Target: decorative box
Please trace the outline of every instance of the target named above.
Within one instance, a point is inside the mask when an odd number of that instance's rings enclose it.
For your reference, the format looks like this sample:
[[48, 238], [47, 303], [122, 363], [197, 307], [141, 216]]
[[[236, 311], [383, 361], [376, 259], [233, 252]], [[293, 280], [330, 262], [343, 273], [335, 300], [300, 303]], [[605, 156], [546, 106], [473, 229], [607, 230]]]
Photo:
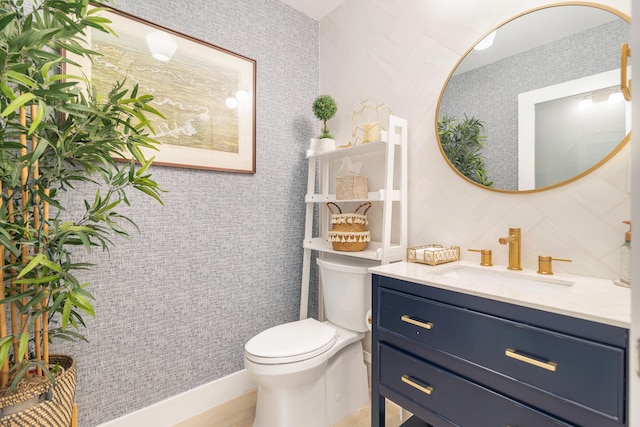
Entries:
[[407, 262], [413, 262], [427, 264], [432, 266], [448, 262], [456, 261], [460, 260], [460, 246], [453, 246], [446, 248], [442, 247], [442, 245], [431, 244], [422, 246], [407, 248]]
[[368, 180], [366, 176], [354, 175], [349, 175], [345, 176], [340, 176], [336, 177], [336, 199], [340, 200], [367, 199], [368, 195]]

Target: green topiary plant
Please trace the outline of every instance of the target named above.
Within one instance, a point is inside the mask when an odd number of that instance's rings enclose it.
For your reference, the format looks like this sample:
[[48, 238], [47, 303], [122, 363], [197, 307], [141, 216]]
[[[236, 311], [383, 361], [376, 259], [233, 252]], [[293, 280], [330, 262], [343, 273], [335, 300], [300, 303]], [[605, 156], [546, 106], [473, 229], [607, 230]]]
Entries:
[[484, 122], [474, 118], [468, 118], [465, 113], [465, 118], [461, 123], [454, 117], [443, 116], [438, 122], [438, 133], [442, 149], [449, 161], [455, 168], [459, 172], [464, 176], [473, 181], [481, 185], [489, 187], [493, 187], [493, 182], [488, 180], [485, 169], [484, 157], [482, 156], [483, 140], [487, 137], [481, 134], [484, 130]]
[[329, 130], [327, 126], [327, 121], [333, 117], [337, 111], [337, 105], [334, 99], [329, 95], [320, 95], [315, 99], [312, 107], [314, 114], [317, 118], [323, 122], [323, 126], [322, 133], [319, 138], [328, 138], [333, 139], [333, 137]]
[[[147, 159], [140, 149], [155, 147], [158, 142], [151, 138], [148, 115], [162, 115], [150, 105], [153, 96], [138, 94], [137, 86], [130, 91], [123, 88], [122, 82], [115, 82], [109, 94], [98, 94], [84, 77], [63, 74], [65, 64], [77, 65], [64, 52], [88, 58], [98, 55], [83, 44], [89, 29], [112, 33], [108, 20], [97, 16], [87, 0], [2, 0], [0, 7], [0, 263], [3, 283], [0, 287], [0, 388], [9, 393], [34, 371], [54, 382], [48, 357], [48, 343], [55, 339], [84, 339], [79, 331], [85, 324], [82, 316], [95, 315], [86, 283], [81, 282], [75, 273], [92, 267], [78, 260], [78, 256], [95, 248], [106, 250], [114, 244], [112, 235], [129, 236], [123, 224], [135, 225], [132, 220], [118, 212], [123, 203], [128, 205], [127, 190], [139, 190], [161, 203], [161, 190], [148, 171], [152, 159]], [[88, 196], [79, 212], [72, 201]], [[116, 161], [124, 156], [132, 161]]]

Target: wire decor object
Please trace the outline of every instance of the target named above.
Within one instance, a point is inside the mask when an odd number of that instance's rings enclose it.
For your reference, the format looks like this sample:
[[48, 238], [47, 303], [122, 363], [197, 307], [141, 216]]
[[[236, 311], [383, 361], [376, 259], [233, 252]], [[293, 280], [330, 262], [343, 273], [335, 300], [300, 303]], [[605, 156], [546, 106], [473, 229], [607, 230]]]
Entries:
[[383, 100], [374, 98], [363, 101], [359, 105], [354, 112], [352, 118], [352, 136], [353, 140], [352, 144], [356, 145], [369, 142], [381, 140], [383, 135], [388, 131], [389, 116], [394, 112], [385, 104]]

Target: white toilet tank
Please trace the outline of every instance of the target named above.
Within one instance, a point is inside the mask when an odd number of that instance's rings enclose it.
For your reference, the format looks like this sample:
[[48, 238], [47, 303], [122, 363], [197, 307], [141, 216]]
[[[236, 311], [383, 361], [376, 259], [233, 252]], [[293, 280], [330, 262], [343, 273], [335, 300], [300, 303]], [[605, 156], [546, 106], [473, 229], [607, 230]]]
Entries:
[[378, 262], [349, 257], [335, 256], [326, 256], [322, 258], [317, 258], [322, 286], [324, 302], [324, 310], [326, 318], [334, 324], [353, 331], [364, 332], [368, 330], [366, 319], [367, 312], [371, 307], [371, 274], [367, 272], [369, 267], [378, 266]]

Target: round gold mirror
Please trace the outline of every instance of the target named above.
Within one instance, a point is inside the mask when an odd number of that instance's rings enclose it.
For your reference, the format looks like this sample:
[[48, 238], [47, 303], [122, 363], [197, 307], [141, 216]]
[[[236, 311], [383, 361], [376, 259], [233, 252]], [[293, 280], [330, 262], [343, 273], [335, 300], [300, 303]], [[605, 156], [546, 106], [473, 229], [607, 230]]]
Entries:
[[630, 39], [630, 17], [615, 10], [592, 4], [563, 3], [543, 7], [520, 14], [492, 30], [475, 45], [467, 51], [451, 73], [441, 93], [436, 116], [436, 130], [443, 156], [460, 175], [474, 184], [493, 190], [507, 192], [530, 192], [556, 187], [584, 176], [604, 163], [629, 140], [631, 122], [630, 103], [621, 98], [620, 87], [621, 45]]

